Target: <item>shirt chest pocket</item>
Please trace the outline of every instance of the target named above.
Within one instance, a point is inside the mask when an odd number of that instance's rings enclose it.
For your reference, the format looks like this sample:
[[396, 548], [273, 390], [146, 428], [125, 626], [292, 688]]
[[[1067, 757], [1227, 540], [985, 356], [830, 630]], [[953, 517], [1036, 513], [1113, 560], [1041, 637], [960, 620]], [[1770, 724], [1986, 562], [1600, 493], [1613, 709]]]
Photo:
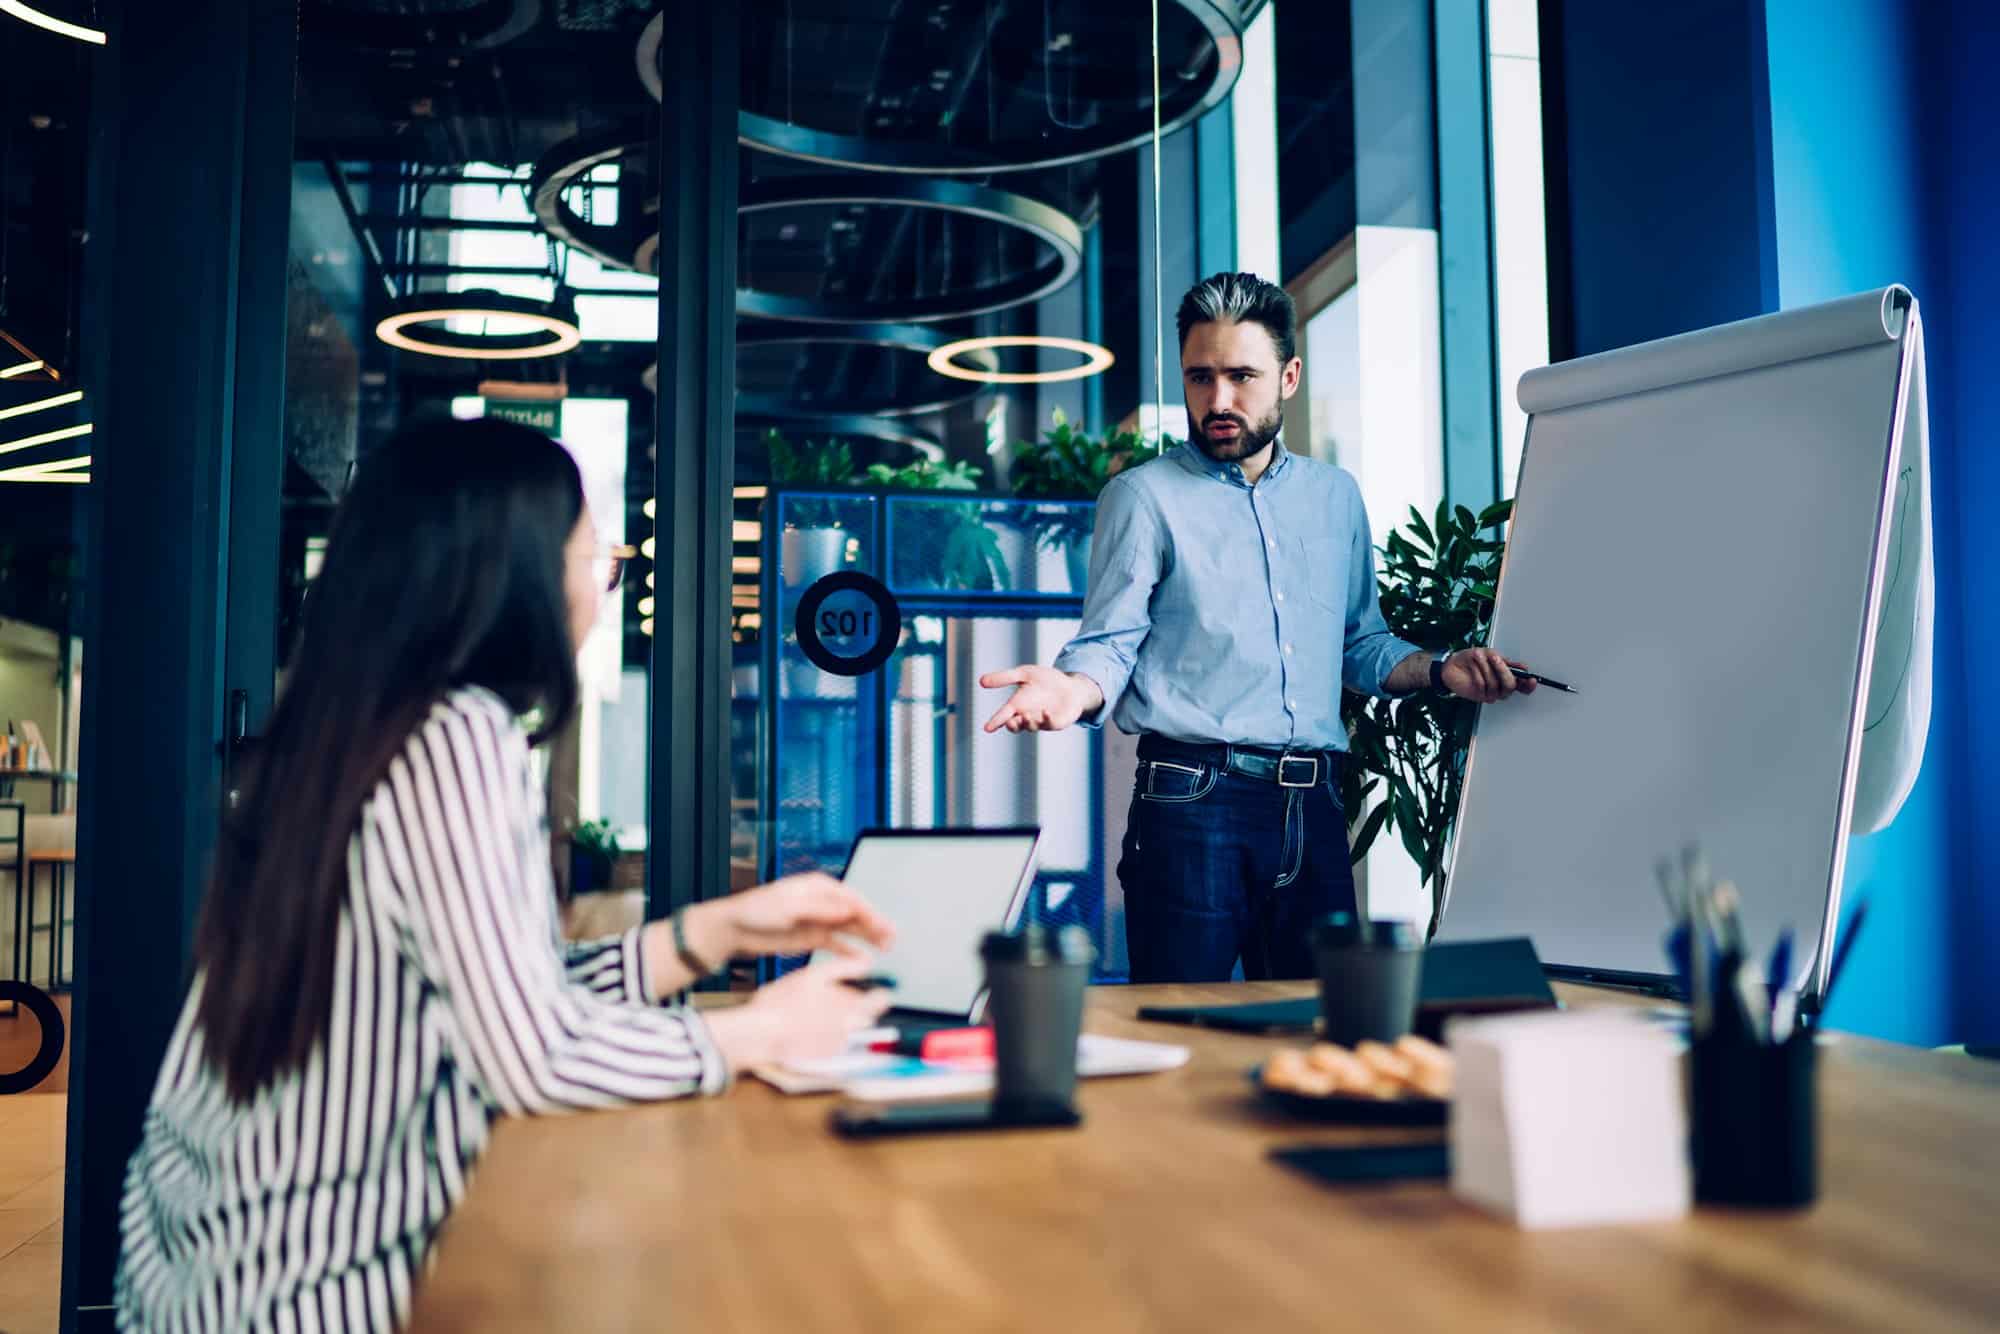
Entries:
[[1298, 539], [1299, 561], [1299, 576], [1309, 600], [1322, 609], [1344, 619], [1346, 606], [1347, 567], [1347, 543], [1335, 537], [1311, 536]]

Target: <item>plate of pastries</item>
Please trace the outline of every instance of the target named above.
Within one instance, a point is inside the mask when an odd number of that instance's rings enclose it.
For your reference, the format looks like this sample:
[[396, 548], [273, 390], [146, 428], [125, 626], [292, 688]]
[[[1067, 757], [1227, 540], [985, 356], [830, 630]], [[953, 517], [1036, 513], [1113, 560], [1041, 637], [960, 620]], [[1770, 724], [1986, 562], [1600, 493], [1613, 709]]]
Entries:
[[1319, 1041], [1308, 1048], [1283, 1048], [1249, 1074], [1264, 1101], [1288, 1112], [1311, 1119], [1386, 1124], [1443, 1124], [1447, 1118], [1453, 1082], [1453, 1058], [1447, 1050], [1417, 1035], [1406, 1035], [1392, 1044], [1364, 1040], [1351, 1048]]

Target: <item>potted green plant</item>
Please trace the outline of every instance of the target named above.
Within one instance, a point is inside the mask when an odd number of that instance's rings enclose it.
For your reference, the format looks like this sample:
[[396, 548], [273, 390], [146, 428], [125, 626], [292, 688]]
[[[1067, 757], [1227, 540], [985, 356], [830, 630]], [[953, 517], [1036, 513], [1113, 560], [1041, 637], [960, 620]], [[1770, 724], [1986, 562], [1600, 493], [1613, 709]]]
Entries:
[[[1038, 500], [1095, 500], [1109, 480], [1124, 468], [1148, 461], [1179, 442], [1170, 438], [1149, 440], [1136, 431], [1115, 432], [1095, 441], [1081, 425], [1071, 423], [1059, 407], [1052, 415], [1052, 425], [1039, 440], [1016, 442], [1012, 466], [1012, 489], [1019, 498]], [[1072, 590], [1082, 592], [1086, 587], [1090, 558], [1094, 511], [1082, 507], [1052, 505], [1038, 511], [1032, 523], [1038, 546], [1063, 552]]]
[[[984, 519], [979, 500], [906, 504], [897, 508], [897, 529], [892, 556], [893, 576], [899, 585], [922, 584], [951, 588], [989, 591], [1006, 587], [1010, 576], [997, 531]], [[877, 462], [864, 474], [868, 483], [886, 488], [922, 491], [976, 491], [983, 471], [964, 461], [941, 465], [926, 459], [897, 468]]]
[[611, 887], [613, 867], [621, 851], [617, 834], [608, 820], [581, 821], [571, 831], [571, 894], [579, 894], [603, 891]]
[[[1349, 733], [1351, 762], [1342, 769], [1342, 801], [1350, 823], [1352, 859], [1358, 863], [1384, 830], [1395, 830], [1431, 893], [1433, 930], [1444, 890], [1447, 854], [1463, 781], [1464, 762], [1477, 716], [1476, 704], [1426, 691], [1393, 701], [1346, 693], [1341, 712]], [[1510, 518], [1512, 501], [1502, 501], [1475, 515], [1467, 507], [1439, 505], [1430, 522], [1412, 507], [1410, 524], [1391, 532], [1382, 546], [1378, 588], [1382, 614], [1392, 632], [1428, 651], [1453, 651], [1486, 643], [1505, 540], [1496, 531]]]
[[[839, 502], [811, 497], [787, 500], [785, 508], [785, 529], [780, 538], [780, 565], [787, 588], [801, 589], [845, 566], [850, 535], [842, 525]], [[794, 445], [779, 431], [771, 428], [763, 437], [770, 481], [777, 485], [807, 488], [844, 489], [855, 485], [853, 456], [847, 444], [832, 440]]]

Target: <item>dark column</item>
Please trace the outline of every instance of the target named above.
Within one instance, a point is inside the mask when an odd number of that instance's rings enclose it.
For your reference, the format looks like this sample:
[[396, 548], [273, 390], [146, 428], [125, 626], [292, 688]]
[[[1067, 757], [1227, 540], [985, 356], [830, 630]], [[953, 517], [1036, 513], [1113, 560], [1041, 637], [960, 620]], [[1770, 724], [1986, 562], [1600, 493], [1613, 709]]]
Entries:
[[657, 581], [651, 700], [651, 806], [648, 905], [651, 915], [727, 891], [728, 853], [730, 639], [728, 615], [734, 443], [733, 398], [738, 175], [738, 20], [734, 7], [694, 5], [681, 16], [678, 40], [663, 47], [661, 261], [662, 289], [656, 429]]
[[135, 2], [105, 7], [109, 30], [94, 89], [85, 318], [87, 375], [97, 409], [86, 575], [90, 585], [83, 711], [74, 1031], [69, 1108], [62, 1303], [65, 1329], [108, 1329], [122, 1176], [185, 985], [191, 933], [214, 829], [224, 686], [231, 503], [237, 481], [231, 462], [255, 429], [259, 468], [271, 465], [280, 379], [271, 358], [274, 294], [280, 291], [296, 14], [283, 0], [193, 0], [172, 6]]

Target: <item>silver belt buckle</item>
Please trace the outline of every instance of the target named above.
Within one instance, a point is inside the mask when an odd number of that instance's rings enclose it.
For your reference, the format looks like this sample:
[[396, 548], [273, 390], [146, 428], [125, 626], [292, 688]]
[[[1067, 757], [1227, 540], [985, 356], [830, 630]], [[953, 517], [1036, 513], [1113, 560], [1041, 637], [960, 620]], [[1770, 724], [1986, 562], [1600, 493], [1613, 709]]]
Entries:
[[[1316, 755], [1296, 756], [1287, 753], [1281, 755], [1278, 761], [1277, 773], [1278, 783], [1281, 788], [1310, 788], [1317, 785], [1319, 778], [1320, 757]], [[1287, 766], [1302, 765], [1306, 766], [1308, 776], [1298, 782], [1288, 777]]]

